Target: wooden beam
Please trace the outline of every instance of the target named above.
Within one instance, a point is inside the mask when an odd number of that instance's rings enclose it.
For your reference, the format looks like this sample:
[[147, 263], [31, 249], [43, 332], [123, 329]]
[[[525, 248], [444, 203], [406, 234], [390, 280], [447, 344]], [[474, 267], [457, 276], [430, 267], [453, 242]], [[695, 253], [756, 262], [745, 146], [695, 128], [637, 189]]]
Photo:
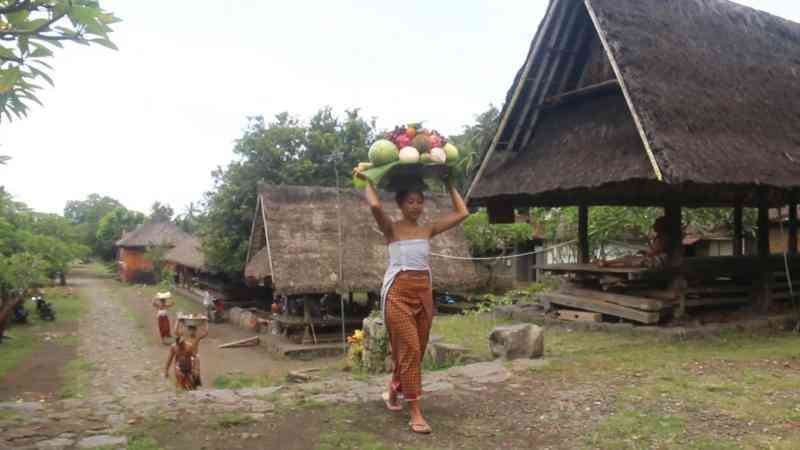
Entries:
[[567, 286], [562, 289], [565, 293], [579, 297], [593, 298], [618, 305], [646, 311], [650, 311], [657, 312], [672, 306], [671, 304], [660, 300], [651, 298], [639, 297], [633, 295], [617, 294], [587, 289], [575, 288]]
[[563, 309], [559, 309], [561, 310], [556, 311], [556, 316], [560, 319], [569, 321], [590, 322], [602, 322], [602, 314], [598, 313], [582, 311]]
[[487, 211], [488, 219], [490, 224], [513, 224], [515, 221], [515, 211], [512, 204], [509, 201], [497, 200], [491, 197], [487, 203]]
[[758, 310], [765, 313], [771, 306], [772, 286], [774, 276], [771, 272], [769, 266], [770, 253], [769, 230], [769, 212], [768, 193], [766, 189], [760, 188], [757, 193], [758, 204], [757, 241], [759, 272], [759, 277], [754, 298], [755, 305]]
[[669, 290], [673, 292], [674, 297], [678, 303], [678, 307], [675, 312], [675, 317], [681, 317], [685, 314], [686, 308], [686, 295], [685, 291], [687, 286], [685, 275], [679, 270], [682, 266], [684, 253], [682, 233], [682, 210], [680, 204], [667, 204], [664, 209], [666, 242], [665, 241], [666, 253], [666, 269], [674, 271], [669, 282]]
[[743, 253], [743, 208], [740, 204], [734, 208], [734, 223], [733, 246], [733, 256], [741, 256]]
[[578, 236], [579, 258], [579, 263], [584, 264], [588, 264], [590, 260], [588, 232], [588, 215], [589, 213], [588, 206], [584, 205], [580, 205], [578, 208]]
[[539, 297], [544, 301], [553, 304], [572, 307], [591, 311], [627, 319], [638, 322], [648, 324], [656, 324], [660, 319], [660, 314], [657, 312], [646, 312], [613, 304], [600, 300], [563, 294], [553, 293], [539, 294]]
[[[544, 96], [549, 93], [545, 90], [554, 83], [557, 70], [555, 63], [551, 69], [548, 80], [540, 97], [541, 101], [536, 100], [536, 108], [532, 111], [530, 120], [525, 120], [523, 123], [526, 129], [522, 140], [520, 144], [520, 148], [527, 148], [532, 137], [542, 111], [542, 104]], [[580, 21], [578, 27], [581, 27], [578, 36], [573, 44], [575, 50], [570, 55], [566, 67], [561, 75], [561, 79], [557, 84], [557, 89], [554, 91], [557, 93], [562, 91], [573, 69], [576, 62], [577, 56], [584, 42], [587, 31], [593, 30], [592, 24], [580, 25]], [[568, 34], [573, 26], [572, 22], [567, 31]], [[582, 14], [579, 8], [575, 8], [578, 12], [578, 16]]]
[[[518, 118], [509, 143], [509, 148], [513, 149], [514, 145], [527, 123], [527, 117], [534, 105], [538, 107], [541, 100], [546, 94], [547, 89], [552, 81], [552, 77], [558, 66], [562, 58], [563, 53], [556, 53], [554, 54], [548, 54], [538, 68], [535, 79], [522, 106], [522, 111]], [[578, 16], [579, 9], [575, 8], [570, 8], [569, 2], [565, 2], [559, 15], [554, 30], [549, 37], [549, 47], [554, 47], [558, 42], [562, 35], [562, 29], [565, 29], [567, 35], [571, 30], [573, 25]], [[569, 17], [566, 27], [564, 27], [567, 16], [571, 9], [572, 13]]]
[[621, 88], [617, 79], [615, 79], [595, 84], [576, 90], [545, 98], [544, 105], [548, 107], [555, 107], [566, 103], [593, 95], [616, 91], [617, 91]]
[[797, 234], [798, 228], [797, 205], [796, 201], [788, 204], [788, 230], [787, 253], [794, 255], [798, 254], [798, 239]]

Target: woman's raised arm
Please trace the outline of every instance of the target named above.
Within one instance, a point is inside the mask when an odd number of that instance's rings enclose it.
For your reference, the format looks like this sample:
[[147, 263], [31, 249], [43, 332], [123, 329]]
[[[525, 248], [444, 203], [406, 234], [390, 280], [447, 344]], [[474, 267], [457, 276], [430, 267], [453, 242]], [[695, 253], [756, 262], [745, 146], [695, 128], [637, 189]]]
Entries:
[[452, 228], [458, 225], [469, 216], [469, 212], [463, 199], [456, 189], [449, 178], [446, 182], [453, 206], [454, 211], [437, 220], [432, 227], [431, 238]]
[[391, 239], [392, 233], [392, 222], [383, 209], [381, 204], [380, 197], [371, 180], [364, 176], [358, 168], [354, 169], [354, 174], [358, 177], [366, 181], [367, 185], [365, 189], [365, 195], [367, 203], [381, 231], [387, 239]]

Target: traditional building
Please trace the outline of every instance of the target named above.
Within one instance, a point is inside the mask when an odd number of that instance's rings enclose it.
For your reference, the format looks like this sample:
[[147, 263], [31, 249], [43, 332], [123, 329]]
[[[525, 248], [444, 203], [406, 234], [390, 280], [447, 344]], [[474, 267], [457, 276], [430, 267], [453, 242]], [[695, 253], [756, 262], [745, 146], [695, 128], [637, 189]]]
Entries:
[[125, 282], [138, 283], [148, 283], [153, 282], [153, 264], [146, 256], [147, 251], [154, 247], [163, 247], [172, 248], [180, 242], [192, 237], [182, 231], [172, 222], [153, 222], [137, 226], [135, 230], [125, 234], [116, 244], [117, 249], [118, 271], [120, 279]]
[[[770, 258], [769, 208], [790, 205], [787, 225], [790, 254], [796, 253], [796, 206], [800, 175], [800, 24], [724, 0], [552, 0], [523, 65], [509, 91], [498, 128], [468, 194], [471, 206], [487, 206], [492, 221], [513, 221], [515, 207], [579, 206], [579, 263], [550, 270], [597, 283], [552, 296], [553, 303], [593, 310], [647, 323], [654, 323], [672, 314], [682, 315], [687, 307], [714, 303], [691, 297], [696, 292], [740, 292], [762, 310], [768, 310], [775, 291], [774, 272], [783, 268], [782, 258]], [[667, 238], [665, 267], [650, 285], [624, 291], [622, 287], [647, 277], [648, 269], [600, 269], [588, 263], [588, 208], [595, 205], [664, 206]], [[684, 258], [681, 231], [682, 207], [732, 208], [734, 213], [733, 257]], [[745, 206], [758, 208], [757, 256], [742, 256], [742, 210]], [[617, 289], [630, 295], [612, 295], [587, 288]], [[791, 257], [789, 266], [800, 270], [800, 260]]]

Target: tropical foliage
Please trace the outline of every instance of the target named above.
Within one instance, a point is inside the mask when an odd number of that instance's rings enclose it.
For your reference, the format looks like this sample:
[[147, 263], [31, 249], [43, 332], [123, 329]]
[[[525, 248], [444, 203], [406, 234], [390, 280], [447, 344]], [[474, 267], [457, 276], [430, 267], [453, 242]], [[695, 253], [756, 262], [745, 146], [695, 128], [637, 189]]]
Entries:
[[50, 72], [53, 67], [46, 61], [53, 56], [53, 49], [63, 48], [63, 42], [72, 42], [84, 45], [96, 44], [116, 50], [108, 35], [112, 30], [110, 26], [119, 21], [113, 14], [102, 9], [97, 0], [0, 0], [0, 122], [26, 116], [31, 102], [41, 104], [37, 96], [43, 82], [54, 85]]
[[274, 184], [315, 185], [320, 186], [351, 186], [350, 170], [359, 162], [367, 159], [367, 151], [376, 134], [374, 121], [363, 118], [358, 109], [346, 111], [343, 117], [339, 117], [329, 108], [322, 108], [307, 123], [287, 113], [278, 114], [271, 122], [265, 122], [264, 117], [252, 117], [242, 137], [234, 145], [235, 159], [225, 168], [220, 168], [213, 172], [215, 184], [213, 189], [205, 195], [205, 212], [199, 229], [208, 263], [212, 268], [230, 273], [242, 272], [247, 249], [249, 235], [256, 203], [256, 190], [259, 180]]

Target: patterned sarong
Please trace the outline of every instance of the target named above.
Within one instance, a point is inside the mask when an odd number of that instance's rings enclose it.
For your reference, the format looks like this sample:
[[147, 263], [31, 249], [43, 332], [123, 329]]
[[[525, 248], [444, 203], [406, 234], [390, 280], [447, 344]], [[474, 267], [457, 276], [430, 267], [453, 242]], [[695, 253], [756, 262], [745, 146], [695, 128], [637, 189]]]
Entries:
[[167, 338], [171, 337], [170, 327], [170, 323], [168, 315], [164, 314], [158, 316], [158, 326], [161, 339]]
[[421, 365], [427, 344], [433, 317], [433, 299], [429, 273], [425, 271], [403, 271], [398, 274], [387, 294], [386, 309], [386, 319], [392, 353], [393, 367], [392, 387], [408, 401], [421, 399]]
[[201, 379], [199, 373], [199, 362], [197, 356], [181, 356], [176, 358], [175, 367], [176, 387], [180, 389], [189, 390], [194, 390], [201, 386]]

